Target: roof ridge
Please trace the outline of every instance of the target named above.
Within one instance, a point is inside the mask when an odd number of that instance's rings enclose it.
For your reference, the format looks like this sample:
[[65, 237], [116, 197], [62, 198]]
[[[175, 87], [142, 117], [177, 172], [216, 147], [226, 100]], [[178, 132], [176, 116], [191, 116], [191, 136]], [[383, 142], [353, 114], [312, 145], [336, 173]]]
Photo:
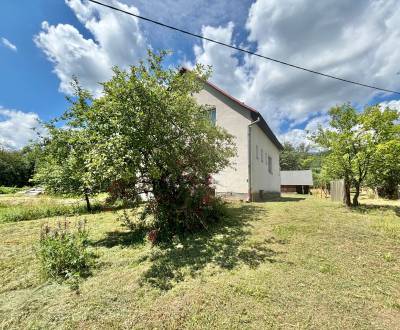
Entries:
[[[261, 120], [258, 124], [263, 131], [267, 136], [275, 145], [278, 149], [283, 150], [283, 146], [282, 145], [279, 141], [276, 136], [270, 128], [260, 112], [242, 102], [219, 87], [207, 80], [203, 81], [211, 87], [223, 95], [237, 104], [250, 111], [252, 117], [257, 115], [257, 116], [261, 118]], [[182, 74], [191, 70], [184, 67], [183, 67], [178, 71]]]

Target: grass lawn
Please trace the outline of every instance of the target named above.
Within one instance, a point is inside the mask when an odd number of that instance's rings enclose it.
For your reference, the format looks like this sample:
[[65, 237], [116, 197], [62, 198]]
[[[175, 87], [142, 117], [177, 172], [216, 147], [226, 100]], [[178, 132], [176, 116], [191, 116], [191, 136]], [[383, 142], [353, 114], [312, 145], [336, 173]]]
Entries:
[[311, 197], [286, 196], [274, 202], [230, 205], [230, 216], [222, 224], [206, 233], [198, 234], [165, 248], [153, 248], [142, 236], [125, 231], [116, 220], [116, 212], [106, 212], [81, 216], [87, 219], [91, 235], [91, 250], [97, 254], [97, 264], [92, 276], [82, 282], [79, 295], [64, 284], [45, 282], [40, 276], [35, 259], [34, 245], [38, 238], [40, 225], [47, 221], [54, 222], [60, 217], [0, 224], [0, 328], [82, 328], [86, 329], [155, 328], [251, 328], [258, 329], [269, 328], [400, 329], [400, 208], [393, 203], [364, 206], [356, 211], [350, 211], [337, 204]]

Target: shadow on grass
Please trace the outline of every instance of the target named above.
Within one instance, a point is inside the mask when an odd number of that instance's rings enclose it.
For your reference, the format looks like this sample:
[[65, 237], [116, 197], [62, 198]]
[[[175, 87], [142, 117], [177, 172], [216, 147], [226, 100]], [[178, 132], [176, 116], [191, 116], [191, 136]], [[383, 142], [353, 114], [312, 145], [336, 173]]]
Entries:
[[[306, 197], [292, 197], [284, 196], [286, 197], [280, 196], [272, 197], [270, 197], [266, 200], [260, 202], [297, 202], [302, 201], [306, 199]], [[297, 196], [296, 194], [295, 196]]]
[[375, 210], [382, 211], [389, 211], [393, 212], [396, 216], [400, 217], [400, 206], [390, 205], [369, 204], [368, 204], [362, 204], [357, 207], [353, 207], [351, 211], [357, 212], [362, 214], [366, 214], [370, 212]]
[[145, 231], [141, 231], [123, 231], [107, 232], [104, 238], [94, 242], [90, 242], [90, 245], [95, 246], [102, 246], [107, 248], [111, 248], [115, 246], [132, 246], [142, 244], [145, 242], [145, 238], [146, 234]]
[[231, 209], [227, 218], [217, 225], [207, 231], [181, 238], [179, 244], [170, 244], [155, 249], [147, 259], [152, 262], [150, 268], [142, 275], [141, 284], [149, 284], [162, 290], [169, 290], [178, 282], [183, 281], [186, 276], [195, 277], [207, 266], [216, 266], [224, 269], [231, 270], [241, 265], [246, 265], [251, 268], [255, 268], [266, 262], [273, 263], [281, 261], [276, 258], [279, 253], [270, 248], [270, 244], [285, 244], [286, 242], [272, 238], [246, 245], [246, 241], [251, 232], [251, 220], [257, 219], [257, 214], [265, 214], [265, 209], [254, 205], [244, 205], [237, 208]]

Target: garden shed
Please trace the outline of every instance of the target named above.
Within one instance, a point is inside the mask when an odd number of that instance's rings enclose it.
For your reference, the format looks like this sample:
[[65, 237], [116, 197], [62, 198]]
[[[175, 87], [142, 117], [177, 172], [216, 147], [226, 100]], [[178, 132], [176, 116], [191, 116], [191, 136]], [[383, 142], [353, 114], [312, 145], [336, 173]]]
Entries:
[[280, 171], [281, 177], [281, 192], [290, 193], [308, 194], [313, 184], [312, 170], [294, 170], [292, 171]]

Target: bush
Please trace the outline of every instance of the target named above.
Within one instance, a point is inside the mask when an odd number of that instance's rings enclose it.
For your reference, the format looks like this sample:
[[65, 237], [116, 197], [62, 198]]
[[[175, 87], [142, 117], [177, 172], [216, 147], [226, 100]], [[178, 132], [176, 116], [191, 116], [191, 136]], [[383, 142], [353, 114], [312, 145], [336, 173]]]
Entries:
[[153, 244], [164, 241], [169, 241], [176, 235], [181, 235], [190, 234], [208, 228], [208, 226], [217, 222], [226, 215], [226, 209], [224, 203], [220, 198], [216, 198], [208, 184], [201, 183], [193, 187], [189, 185], [185, 187], [183, 185], [175, 189], [176, 196], [169, 196], [168, 191], [164, 194], [159, 194], [156, 199], [150, 201], [147, 205], [144, 214], [148, 213], [154, 215], [154, 221], [153, 230], [149, 232], [148, 238]]
[[[225, 203], [222, 199], [215, 197], [213, 192], [208, 183], [203, 182], [194, 188], [182, 185], [176, 189], [172, 190], [165, 190], [163, 194], [158, 194], [156, 198], [152, 199], [141, 207], [122, 211], [118, 218], [122, 226], [133, 232], [142, 233], [147, 233], [148, 240], [153, 244], [165, 243], [170, 241], [177, 237], [189, 234], [206, 229], [211, 225], [219, 221], [227, 215], [227, 209]], [[169, 192], [174, 191], [174, 196]]]
[[70, 223], [66, 220], [60, 222], [53, 228], [48, 224], [42, 226], [40, 234], [39, 249], [38, 247], [37, 255], [40, 262], [42, 272], [46, 278], [61, 281], [67, 280], [76, 283], [77, 279], [90, 275], [90, 269], [94, 262], [92, 254], [87, 251], [88, 233], [85, 225], [85, 221], [78, 221], [75, 228], [71, 228]]

